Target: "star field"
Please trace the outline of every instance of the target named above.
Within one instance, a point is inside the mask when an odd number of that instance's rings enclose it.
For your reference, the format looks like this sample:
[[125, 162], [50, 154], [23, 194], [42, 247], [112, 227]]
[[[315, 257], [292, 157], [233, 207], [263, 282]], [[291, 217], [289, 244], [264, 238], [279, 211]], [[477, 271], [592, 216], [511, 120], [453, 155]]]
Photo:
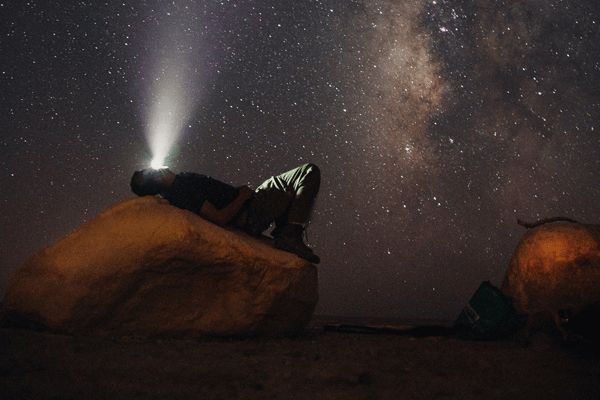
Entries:
[[0, 284], [3, 293], [14, 270], [30, 257], [117, 202], [130, 197], [129, 180], [132, 172], [150, 164], [153, 129], [166, 120], [176, 134], [167, 162], [173, 170], [201, 172], [234, 184], [258, 185], [270, 176], [309, 161], [321, 166], [323, 181], [307, 240], [323, 261], [319, 265], [320, 301], [317, 314], [410, 318], [455, 319], [483, 279], [499, 286], [517, 242], [526, 231], [515, 222], [562, 216], [593, 224], [600, 220], [598, 174], [600, 170], [600, 48], [600, 5], [591, 1], [539, 0], [488, 3], [480, 0], [347, 1], [168, 1], [73, 2], [58, 7], [37, 2], [0, 2], [4, 22], [0, 28], [2, 125], [0, 171], [2, 202]]

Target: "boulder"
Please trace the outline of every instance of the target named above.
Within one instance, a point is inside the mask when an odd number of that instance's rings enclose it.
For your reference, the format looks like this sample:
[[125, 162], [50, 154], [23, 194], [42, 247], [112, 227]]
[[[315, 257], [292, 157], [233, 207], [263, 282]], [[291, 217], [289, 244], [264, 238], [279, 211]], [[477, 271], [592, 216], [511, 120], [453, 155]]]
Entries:
[[502, 293], [513, 298], [514, 307], [519, 313], [531, 315], [541, 313], [549, 313], [556, 316], [561, 310], [567, 310], [572, 313], [577, 313], [585, 309], [593, 308], [600, 304], [600, 225], [595, 225], [565, 222], [556, 222], [539, 226], [529, 230], [520, 241], [512, 258], [501, 288]]
[[4, 300], [5, 315], [9, 318], [58, 332], [106, 336], [175, 337], [195, 338], [206, 335], [278, 335], [295, 333], [307, 326], [318, 301], [317, 269], [314, 265], [292, 254], [273, 249], [266, 239], [257, 239], [238, 231], [223, 229], [190, 212], [170, 206], [166, 201], [155, 196], [129, 199], [116, 204], [33, 257], [16, 271], [9, 284]]

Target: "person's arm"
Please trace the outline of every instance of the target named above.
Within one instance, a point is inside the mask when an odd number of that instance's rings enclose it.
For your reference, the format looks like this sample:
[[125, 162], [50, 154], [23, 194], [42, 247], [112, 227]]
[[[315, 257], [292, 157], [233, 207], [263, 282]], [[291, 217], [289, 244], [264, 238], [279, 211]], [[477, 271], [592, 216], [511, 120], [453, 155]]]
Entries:
[[201, 209], [201, 216], [206, 219], [220, 226], [226, 225], [237, 214], [244, 204], [255, 192], [247, 186], [239, 187], [239, 193], [237, 198], [232, 202], [230, 204], [219, 210], [213, 204], [208, 201], [204, 202]]

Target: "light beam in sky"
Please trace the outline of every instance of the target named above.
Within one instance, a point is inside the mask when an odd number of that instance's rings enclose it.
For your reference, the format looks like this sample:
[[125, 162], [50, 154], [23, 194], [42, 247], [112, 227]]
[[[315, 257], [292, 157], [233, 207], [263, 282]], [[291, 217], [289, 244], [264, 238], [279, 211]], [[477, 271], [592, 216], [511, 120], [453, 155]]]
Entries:
[[152, 94], [153, 99], [148, 124], [146, 128], [146, 134], [152, 154], [152, 167], [156, 168], [162, 166], [165, 162], [169, 153], [177, 139], [182, 133], [183, 124], [189, 117], [193, 104], [184, 98], [185, 89], [183, 85], [186, 75], [184, 71], [178, 73], [177, 66], [173, 65], [160, 71], [163, 76], [154, 80]]
[[205, 76], [200, 59], [200, 51], [203, 46], [202, 33], [197, 29], [199, 22], [193, 3], [185, 1], [184, 5], [171, 3], [164, 5], [157, 3], [156, 14], [153, 19], [156, 26], [155, 37], [151, 38], [149, 48], [155, 50], [151, 57], [151, 81], [146, 88], [146, 100], [145, 133], [152, 155], [151, 167], [159, 168], [173, 160], [168, 159], [175, 144], [182, 134], [185, 126], [194, 110], [201, 101], [201, 89]]

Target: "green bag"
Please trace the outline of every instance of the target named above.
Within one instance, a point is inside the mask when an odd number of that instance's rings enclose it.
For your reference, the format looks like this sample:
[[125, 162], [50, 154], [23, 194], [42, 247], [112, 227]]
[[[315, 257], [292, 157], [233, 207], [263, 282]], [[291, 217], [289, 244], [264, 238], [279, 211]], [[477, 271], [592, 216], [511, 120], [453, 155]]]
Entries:
[[502, 338], [513, 332], [518, 328], [519, 322], [518, 316], [512, 305], [512, 298], [508, 297], [501, 293], [499, 289], [493, 285], [488, 281], [483, 281], [479, 287], [458, 317], [453, 326], [459, 338], [466, 340], [493, 340]]

